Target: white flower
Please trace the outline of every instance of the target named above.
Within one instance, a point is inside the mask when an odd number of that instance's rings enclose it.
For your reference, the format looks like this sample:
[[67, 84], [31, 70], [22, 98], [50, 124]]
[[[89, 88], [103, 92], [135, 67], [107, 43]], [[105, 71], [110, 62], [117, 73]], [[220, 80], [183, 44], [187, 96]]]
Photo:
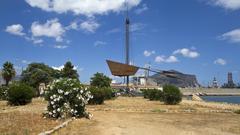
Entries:
[[53, 96], [50, 96], [50, 99], [53, 99]]
[[53, 110], [53, 113], [56, 113], [56, 110]]
[[60, 108], [58, 108], [57, 111], [60, 112]]
[[56, 98], [56, 95], [54, 93], [53, 98]]
[[68, 90], [67, 93], [66, 91], [64, 95], [68, 95], [69, 94]]
[[71, 108], [71, 112], [74, 112], [73, 108], [72, 110]]
[[52, 112], [47, 113], [50, 115], [52, 115]]
[[74, 113], [77, 113], [77, 110], [75, 110]]
[[54, 103], [54, 101], [51, 101], [52, 106]]
[[81, 90], [80, 92], [82, 95], [83, 91], [83, 90]]
[[53, 108], [56, 108], [56, 105], [53, 105]]
[[60, 94], [64, 93], [63, 92], [63, 90], [59, 89], [58, 92]]
[[56, 98], [52, 101], [56, 102], [58, 100]]

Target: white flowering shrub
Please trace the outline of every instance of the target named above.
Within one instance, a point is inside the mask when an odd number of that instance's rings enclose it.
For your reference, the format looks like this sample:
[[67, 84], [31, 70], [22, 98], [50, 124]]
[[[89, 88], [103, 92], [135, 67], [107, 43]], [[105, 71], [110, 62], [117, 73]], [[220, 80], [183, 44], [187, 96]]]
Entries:
[[45, 98], [48, 102], [47, 111], [44, 115], [53, 118], [78, 117], [82, 117], [87, 115], [86, 111], [85, 106], [92, 97], [90, 93], [87, 89], [85, 89], [83, 85], [81, 85], [79, 81], [75, 79], [68, 79], [64, 78], [66, 79], [61, 79], [53, 81], [48, 87], [46, 91], [45, 92]]
[[8, 90], [9, 88], [5, 86], [0, 86], [0, 100], [4, 100], [8, 99]]

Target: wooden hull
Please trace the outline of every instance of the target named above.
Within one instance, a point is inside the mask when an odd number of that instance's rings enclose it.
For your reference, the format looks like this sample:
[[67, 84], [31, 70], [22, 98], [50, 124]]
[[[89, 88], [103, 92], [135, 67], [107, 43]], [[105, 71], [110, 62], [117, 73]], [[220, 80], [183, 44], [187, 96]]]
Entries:
[[134, 66], [130, 65], [117, 62], [111, 61], [112, 60], [107, 60], [107, 63], [112, 74], [112, 75], [117, 76], [130, 76], [135, 75], [139, 68], [139, 67]]

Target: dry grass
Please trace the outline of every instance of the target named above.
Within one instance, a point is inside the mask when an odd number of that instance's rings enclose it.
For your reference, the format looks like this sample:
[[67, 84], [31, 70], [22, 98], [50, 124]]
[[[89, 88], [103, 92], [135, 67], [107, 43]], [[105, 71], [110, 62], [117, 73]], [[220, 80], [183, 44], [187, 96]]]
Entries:
[[44, 108], [47, 106], [46, 102], [41, 99], [34, 99], [32, 103], [25, 106], [9, 106], [3, 101], [0, 102], [0, 134], [7, 135], [19, 135], [17, 134], [24, 135], [35, 135], [43, 131], [49, 130], [54, 127], [60, 124], [61, 122], [62, 121], [58, 121], [46, 119], [43, 118], [42, 113], [44, 112]]
[[[233, 106], [229, 105], [225, 106], [227, 109], [221, 108], [221, 105], [214, 103], [209, 103], [193, 102], [184, 100], [180, 105], [170, 106], [172, 105], [164, 105], [163, 103], [156, 101], [151, 101], [141, 98], [120, 97], [115, 100], [106, 101], [104, 105], [99, 105], [87, 106], [87, 110], [94, 115], [93, 120], [82, 119], [78, 119], [72, 122], [66, 127], [55, 133], [57, 135], [125, 135], [143, 135], [147, 134], [156, 135], [162, 134], [163, 135], [189, 135], [231, 135], [240, 134], [240, 118], [238, 114], [234, 113], [240, 106]], [[6, 102], [0, 101], [0, 135], [31, 134], [35, 135], [43, 131], [49, 130], [63, 122], [43, 118], [42, 113], [47, 104], [46, 102], [41, 99], [34, 99], [32, 103], [25, 106], [16, 106], [18, 107], [7, 106]]]
[[199, 103], [184, 101], [179, 105], [172, 106], [161, 103], [157, 101], [148, 101], [142, 98], [131, 98], [121, 97], [115, 100], [107, 101], [104, 105], [100, 105], [88, 106], [88, 111], [94, 114], [93, 120], [80, 119], [72, 122], [71, 124], [66, 127], [55, 133], [56, 135], [60, 134], [67, 135], [149, 135], [177, 135], [175, 134], [182, 135], [236, 135], [240, 134], [240, 127], [239, 125], [240, 119], [239, 115], [233, 113], [233, 111], [226, 111], [229, 112], [224, 114], [225, 110], [220, 108], [215, 108], [203, 105]]

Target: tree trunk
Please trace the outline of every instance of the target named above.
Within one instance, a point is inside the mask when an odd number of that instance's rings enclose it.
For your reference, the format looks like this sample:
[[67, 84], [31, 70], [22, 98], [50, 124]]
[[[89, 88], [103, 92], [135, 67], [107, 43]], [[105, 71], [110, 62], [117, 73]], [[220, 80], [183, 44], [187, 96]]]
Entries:
[[10, 85], [9, 84], [9, 80], [6, 80], [6, 86]]

